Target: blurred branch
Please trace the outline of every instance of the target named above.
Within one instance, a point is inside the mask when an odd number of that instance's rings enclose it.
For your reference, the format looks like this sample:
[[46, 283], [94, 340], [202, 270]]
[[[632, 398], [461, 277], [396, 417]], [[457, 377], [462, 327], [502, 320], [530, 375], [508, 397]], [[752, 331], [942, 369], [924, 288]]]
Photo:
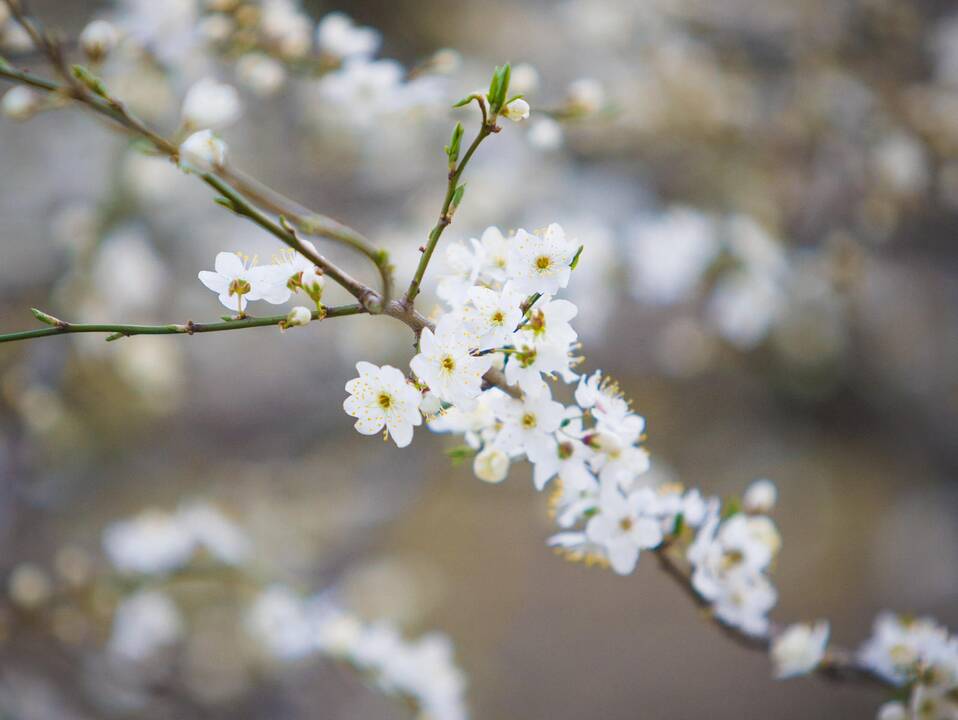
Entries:
[[[69, 323], [36, 310], [33, 313], [50, 327], [4, 334], [0, 334], [0, 343], [77, 333], [101, 333], [108, 334], [107, 341], [138, 335], [159, 335], [182, 334], [187, 335], [270, 326], [278, 326], [286, 320], [287, 314], [264, 317], [247, 317], [219, 322], [195, 323], [190, 319], [184, 324], [146, 325], [122, 324], [115, 323], [99, 324]], [[364, 308], [357, 304], [329, 307], [312, 312], [312, 319], [316, 320], [362, 314], [366, 312]]]
[[[725, 622], [712, 611], [711, 604], [697, 592], [694, 586], [689, 572], [680, 565], [670, 552], [670, 545], [665, 544], [654, 550], [661, 569], [676, 582], [682, 591], [725, 636], [740, 646], [750, 650], [769, 654], [776, 637], [787, 628], [772, 624], [766, 633], [759, 635], [747, 634], [740, 629]], [[859, 683], [886, 688], [893, 687], [889, 682], [858, 662], [853, 652], [843, 648], [831, 646], [827, 649], [825, 656], [815, 671], [818, 676], [831, 681]]]
[[[119, 124], [128, 131], [148, 140], [158, 151], [176, 161], [178, 157], [178, 149], [176, 145], [153, 131], [134, 115], [117, 99], [105, 93], [105, 88], [98, 87], [94, 93], [79, 79], [82, 68], [75, 67], [71, 70], [63, 55], [61, 44], [44, 32], [41, 26], [27, 17], [19, 0], [4, 0], [11, 10], [12, 16], [30, 35], [34, 42], [64, 81], [63, 85], [39, 78], [0, 62], [0, 77], [74, 100]], [[359, 232], [322, 214], [307, 209], [237, 170], [223, 168], [220, 174], [238, 190], [263, 209], [286, 217], [303, 233], [333, 240], [347, 245], [363, 253], [377, 268], [381, 277], [383, 304], [390, 299], [392, 287], [392, 270], [387, 251], [377, 248]]]

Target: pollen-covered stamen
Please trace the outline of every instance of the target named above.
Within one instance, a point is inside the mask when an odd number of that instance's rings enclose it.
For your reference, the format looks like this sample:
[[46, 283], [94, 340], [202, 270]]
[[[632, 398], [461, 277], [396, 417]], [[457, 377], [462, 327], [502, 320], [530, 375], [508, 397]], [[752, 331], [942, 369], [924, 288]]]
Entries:
[[537, 351], [534, 349], [528, 349], [521, 352], [516, 353], [515, 356], [523, 368], [527, 368], [534, 364], [537, 356]]
[[383, 410], [387, 410], [391, 408], [393, 401], [392, 396], [387, 393], [383, 392], [378, 396], [377, 401], [379, 405]]
[[546, 255], [541, 255], [536, 258], [535, 262], [535, 266], [538, 271], [543, 272], [547, 271], [551, 268], [552, 264], [552, 258]]
[[529, 430], [533, 429], [537, 426], [538, 422], [535, 414], [528, 412], [522, 415], [521, 424], [524, 429]]
[[252, 290], [251, 285], [246, 279], [238, 278], [231, 281], [228, 290], [230, 296], [234, 295], [239, 296], [247, 294]]
[[624, 517], [620, 519], [619, 524], [620, 529], [624, 532], [628, 532], [632, 529], [633, 525], [633, 520], [629, 517]]
[[571, 458], [574, 452], [574, 447], [571, 442], [565, 441], [558, 444], [557, 452], [560, 459], [565, 460]]
[[505, 317], [504, 313], [500, 310], [496, 310], [491, 316], [490, 320], [493, 325], [500, 326], [504, 325]]
[[440, 362], [441, 367], [444, 372], [452, 373], [455, 369], [456, 365], [455, 360], [451, 355], [445, 355]]
[[528, 326], [534, 334], [539, 335], [545, 331], [546, 326], [545, 315], [542, 310], [533, 310], [529, 317]]

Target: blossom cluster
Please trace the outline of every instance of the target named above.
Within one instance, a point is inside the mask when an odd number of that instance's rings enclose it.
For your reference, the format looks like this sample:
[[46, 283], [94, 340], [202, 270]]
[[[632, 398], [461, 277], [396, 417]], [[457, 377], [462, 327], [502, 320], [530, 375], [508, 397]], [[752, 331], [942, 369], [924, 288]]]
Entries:
[[858, 656], [863, 665], [891, 684], [909, 690], [906, 699], [891, 701], [882, 706], [878, 715], [879, 720], [941, 720], [958, 717], [958, 637], [930, 618], [910, 618], [887, 612], [876, 617], [872, 635], [860, 649]]
[[247, 629], [254, 638], [258, 639], [272, 656], [280, 660], [302, 659], [314, 655], [325, 656], [353, 667], [384, 693], [401, 697], [411, 703], [422, 720], [463, 720], [469, 716], [464, 700], [465, 678], [454, 662], [452, 645], [444, 634], [432, 633], [413, 641], [404, 639], [397, 629], [388, 622], [366, 623], [322, 597], [303, 599], [284, 586], [275, 585], [265, 589], [254, 601], [247, 613]]

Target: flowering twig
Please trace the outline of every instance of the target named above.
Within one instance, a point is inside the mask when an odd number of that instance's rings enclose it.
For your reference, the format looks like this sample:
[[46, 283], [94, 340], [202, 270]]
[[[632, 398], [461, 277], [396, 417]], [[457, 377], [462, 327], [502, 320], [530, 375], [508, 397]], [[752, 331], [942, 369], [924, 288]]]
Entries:
[[[487, 113], [484, 99], [478, 94], [470, 97], [476, 99], [482, 111], [482, 123], [476, 136], [462, 157], [458, 159], [459, 145], [462, 133], [462, 126], [458, 123], [453, 134], [453, 139], [447, 149], [451, 167], [449, 173], [446, 193], [437, 223], [430, 232], [412, 280], [402, 301], [407, 307], [411, 307], [420, 291], [423, 277], [441, 236], [446, 227], [452, 222], [453, 215], [464, 192], [464, 187], [459, 182], [467, 165], [484, 139], [500, 130], [496, 123], [496, 115]], [[507, 84], [502, 91], [503, 96], [507, 91]], [[508, 64], [504, 73], [508, 74]]]
[[[35, 316], [50, 327], [4, 334], [0, 334], [0, 343], [77, 333], [99, 333], [108, 334], [107, 341], [138, 335], [195, 334], [280, 325], [288, 318], [286, 314], [262, 317], [247, 317], [216, 322], [196, 323], [190, 320], [183, 324], [145, 325], [110, 323], [69, 323], [34, 309]], [[362, 314], [366, 312], [362, 306], [357, 304], [327, 307], [312, 312], [312, 319], [316, 320]]]
[[[681, 567], [670, 552], [670, 545], [664, 544], [653, 551], [658, 560], [659, 566], [669, 577], [673, 579], [683, 592], [725, 636], [740, 646], [750, 650], [768, 654], [776, 637], [784, 631], [784, 627], [770, 624], [768, 631], [759, 635], [745, 633], [739, 628], [725, 622], [712, 612], [712, 604], [696, 591], [689, 573]], [[858, 662], [853, 652], [841, 647], [829, 646], [824, 657], [815, 670], [818, 676], [831, 681], [857, 682], [882, 687], [893, 687], [889, 682]]]

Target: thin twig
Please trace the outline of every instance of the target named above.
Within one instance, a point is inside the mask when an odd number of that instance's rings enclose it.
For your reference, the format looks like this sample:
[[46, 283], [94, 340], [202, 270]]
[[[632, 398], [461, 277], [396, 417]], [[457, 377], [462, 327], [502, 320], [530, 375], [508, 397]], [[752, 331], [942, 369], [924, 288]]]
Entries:
[[[183, 324], [145, 325], [114, 323], [97, 324], [85, 323], [71, 323], [52, 318], [53, 324], [48, 327], [0, 335], [0, 343], [78, 333], [100, 333], [109, 335], [108, 340], [139, 335], [159, 335], [182, 334], [188, 335], [271, 326], [278, 326], [286, 320], [287, 314], [266, 317], [247, 317], [216, 322], [196, 323], [190, 320]], [[362, 314], [365, 308], [357, 304], [329, 307], [312, 312], [312, 320], [318, 320]]]

